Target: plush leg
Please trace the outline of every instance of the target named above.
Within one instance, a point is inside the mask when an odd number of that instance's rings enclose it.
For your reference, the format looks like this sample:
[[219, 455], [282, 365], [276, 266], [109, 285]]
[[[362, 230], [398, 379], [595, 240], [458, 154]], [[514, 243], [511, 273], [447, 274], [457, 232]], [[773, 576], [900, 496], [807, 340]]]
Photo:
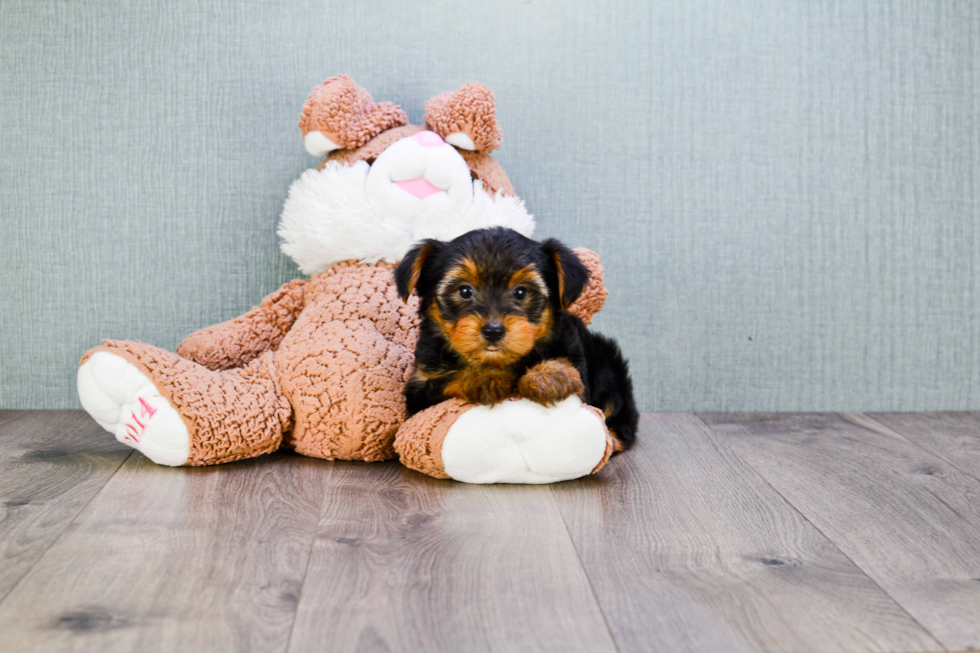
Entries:
[[190, 440], [187, 427], [180, 415], [160, 393], [147, 376], [126, 359], [104, 351], [96, 351], [80, 368], [77, 376], [79, 397], [84, 408], [102, 427], [115, 435], [116, 439], [138, 450], [158, 464], [176, 466], [185, 464], [190, 454]]
[[294, 408], [295, 424], [286, 442], [300, 454], [334, 460], [380, 461], [394, 458], [393, 441], [397, 430], [405, 420], [405, 405], [403, 391], [413, 359], [411, 350], [384, 337], [373, 321], [352, 319], [315, 324], [311, 322], [298, 325], [275, 354], [275, 360], [280, 372], [283, 391]]
[[428, 475], [471, 483], [548, 483], [577, 478], [596, 472], [607, 462], [612, 451], [612, 441], [600, 411], [584, 404], [576, 397], [570, 397], [550, 408], [524, 399], [507, 401], [492, 407], [468, 405], [458, 400], [449, 400], [418, 413], [400, 428], [394, 446], [403, 464]]
[[105, 341], [105, 345], [91, 350], [83, 357], [78, 376], [79, 396], [85, 409], [120, 441], [139, 450], [156, 463], [167, 465], [209, 465], [257, 456], [277, 449], [291, 424], [292, 411], [281, 391], [271, 353], [264, 354], [243, 368], [214, 372], [170, 352], [141, 343], [124, 341]]

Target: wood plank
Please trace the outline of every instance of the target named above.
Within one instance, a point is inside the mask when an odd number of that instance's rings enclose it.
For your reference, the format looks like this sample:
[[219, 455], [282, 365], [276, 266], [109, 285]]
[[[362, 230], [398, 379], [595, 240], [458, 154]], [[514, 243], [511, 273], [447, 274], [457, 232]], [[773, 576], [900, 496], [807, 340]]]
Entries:
[[980, 412], [934, 412], [932, 413], [872, 413], [865, 416], [896, 432], [976, 478], [980, 479]]
[[884, 592], [724, 445], [713, 437], [703, 423], [691, 414], [644, 414], [637, 445], [595, 477], [552, 487], [616, 642], [621, 651], [868, 651], [935, 650], [942, 648]]
[[331, 483], [301, 599], [290, 651], [369, 651], [611, 651], [615, 648], [547, 486], [474, 486], [432, 479], [394, 464], [383, 466], [339, 463], [331, 468]]
[[328, 462], [286, 453], [221, 466], [200, 468], [161, 468], [142, 456], [132, 456], [0, 606], [0, 632], [9, 651], [81, 650], [106, 651], [285, 651], [319, 514]]
[[19, 419], [29, 412], [38, 412], [36, 411], [17, 410], [5, 409], [0, 411], [0, 429], [6, 424], [14, 420]]
[[0, 605], [15, 586], [110, 478], [132, 451], [115, 440], [82, 411], [1, 411], [0, 416]]
[[980, 649], [980, 482], [873, 421], [858, 415], [813, 414], [779, 415], [706, 415], [702, 416], [743, 458], [940, 641], [951, 650]]

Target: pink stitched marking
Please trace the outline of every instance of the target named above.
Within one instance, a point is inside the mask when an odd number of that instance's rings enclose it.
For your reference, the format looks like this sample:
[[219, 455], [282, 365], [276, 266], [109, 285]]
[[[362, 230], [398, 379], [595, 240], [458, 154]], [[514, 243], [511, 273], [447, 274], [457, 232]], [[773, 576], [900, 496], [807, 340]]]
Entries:
[[139, 435], [137, 434], [136, 429], [132, 424], [126, 424], [126, 429], [127, 434], [125, 438], [126, 440], [130, 440], [138, 444], [140, 441]]
[[141, 415], [146, 416], [148, 420], [154, 416], [157, 410], [150, 405], [141, 397], [139, 400], [142, 406]]
[[[124, 439], [132, 441], [136, 443], [140, 443], [140, 436], [145, 433], [146, 425], [140, 421], [135, 412], [131, 412], [130, 421], [127, 421], [126, 428], [127, 435]], [[139, 398], [141, 406], [140, 416], [144, 418], [148, 422], [155, 414], [158, 411], [150, 405], [145, 399]]]

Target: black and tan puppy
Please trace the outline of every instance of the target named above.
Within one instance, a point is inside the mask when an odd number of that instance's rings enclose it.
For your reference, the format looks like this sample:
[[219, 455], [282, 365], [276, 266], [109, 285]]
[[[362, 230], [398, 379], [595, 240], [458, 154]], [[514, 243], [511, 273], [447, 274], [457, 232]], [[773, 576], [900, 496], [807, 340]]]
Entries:
[[630, 447], [635, 439], [638, 420], [627, 363], [615, 341], [588, 330], [579, 318], [566, 311], [588, 283], [588, 271], [571, 250], [552, 238], [540, 244], [506, 228], [472, 231], [450, 242], [425, 240], [412, 249], [395, 271], [398, 292], [406, 301], [414, 288], [421, 298], [420, 315], [421, 321], [414, 374], [405, 390], [409, 416], [453, 396], [477, 404], [494, 404], [518, 395], [544, 405], [552, 405], [574, 395], [603, 411], [619, 451]]

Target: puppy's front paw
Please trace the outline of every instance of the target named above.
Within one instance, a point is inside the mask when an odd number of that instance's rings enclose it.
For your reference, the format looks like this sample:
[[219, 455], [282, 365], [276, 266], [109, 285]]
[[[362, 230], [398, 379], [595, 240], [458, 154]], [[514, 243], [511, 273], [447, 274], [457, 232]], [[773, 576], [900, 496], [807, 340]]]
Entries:
[[543, 361], [528, 370], [518, 383], [518, 392], [520, 396], [545, 406], [552, 406], [573, 395], [581, 396], [584, 392], [584, 386], [578, 371], [567, 359], [553, 359]]

